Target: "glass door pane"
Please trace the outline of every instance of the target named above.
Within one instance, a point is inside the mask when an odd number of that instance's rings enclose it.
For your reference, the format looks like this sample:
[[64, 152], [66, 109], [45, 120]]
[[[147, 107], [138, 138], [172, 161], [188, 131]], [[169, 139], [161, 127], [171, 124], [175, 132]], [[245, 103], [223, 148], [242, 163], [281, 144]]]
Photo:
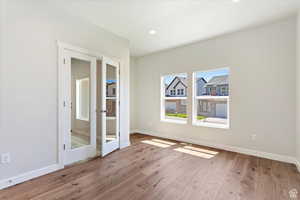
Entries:
[[90, 78], [90, 71], [91, 62], [78, 59], [74, 58], [71, 58], [71, 118], [71, 149], [74, 149], [89, 145], [91, 144], [90, 118], [90, 100], [91, 98], [90, 93], [91, 89]]
[[108, 64], [107, 63], [106, 76], [106, 143], [109, 142], [113, 141], [117, 139], [117, 96], [118, 98], [117, 89], [118, 91], [117, 84], [117, 68]]

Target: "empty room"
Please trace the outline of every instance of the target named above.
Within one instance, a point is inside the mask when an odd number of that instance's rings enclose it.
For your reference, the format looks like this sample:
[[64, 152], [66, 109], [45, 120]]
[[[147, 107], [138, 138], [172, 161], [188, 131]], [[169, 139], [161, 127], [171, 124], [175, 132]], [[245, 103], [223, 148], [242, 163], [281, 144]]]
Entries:
[[300, 200], [300, 0], [74, 0], [0, 0], [0, 200], [236, 200]]

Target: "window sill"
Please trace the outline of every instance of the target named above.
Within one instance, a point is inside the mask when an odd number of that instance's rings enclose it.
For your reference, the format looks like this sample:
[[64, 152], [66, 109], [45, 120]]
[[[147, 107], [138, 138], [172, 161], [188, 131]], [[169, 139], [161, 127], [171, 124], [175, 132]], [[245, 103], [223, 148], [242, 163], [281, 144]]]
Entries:
[[193, 126], [198, 126], [212, 128], [226, 129], [230, 129], [230, 128], [229, 124], [218, 124], [214, 123], [198, 122], [193, 122]]
[[187, 124], [187, 120], [183, 120], [169, 119], [161, 119], [161, 122], [173, 123], [178, 124]]

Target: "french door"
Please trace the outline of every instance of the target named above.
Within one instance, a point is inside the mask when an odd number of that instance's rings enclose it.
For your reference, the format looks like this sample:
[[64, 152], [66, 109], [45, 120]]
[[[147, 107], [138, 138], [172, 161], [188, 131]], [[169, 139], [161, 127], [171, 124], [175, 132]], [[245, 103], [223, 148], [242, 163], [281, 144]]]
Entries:
[[63, 125], [64, 133], [65, 149], [64, 164], [67, 165], [78, 161], [87, 159], [87, 158], [96, 156], [96, 57], [89, 56], [81, 53], [65, 49], [64, 50], [64, 83], [65, 87], [64, 98], [64, 121]]
[[119, 142], [119, 63], [113, 61], [109, 59], [104, 57], [102, 61], [102, 91], [101, 120], [102, 124], [101, 129], [102, 129], [101, 146], [101, 152], [102, 156], [104, 156], [120, 147]]

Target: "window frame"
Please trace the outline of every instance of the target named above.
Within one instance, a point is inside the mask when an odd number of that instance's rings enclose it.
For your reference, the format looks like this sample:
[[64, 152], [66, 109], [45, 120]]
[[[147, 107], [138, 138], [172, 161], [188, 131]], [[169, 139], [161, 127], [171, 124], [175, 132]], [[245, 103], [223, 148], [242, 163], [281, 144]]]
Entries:
[[[161, 103], [160, 108], [160, 120], [161, 122], [165, 122], [179, 124], [187, 124], [188, 122], [188, 117], [185, 120], [170, 119], [166, 118], [165, 111], [165, 101], [168, 100], [175, 100], [173, 99], [180, 100], [188, 100], [188, 96], [187, 95], [184, 97], [167, 97], [165, 95], [166, 87], [165, 89], [164, 78], [166, 76], [175, 76], [182, 75], [186, 76], [187, 81], [188, 79], [188, 73], [184, 72], [185, 73], [177, 73], [165, 74], [161, 75], [160, 92], [160, 99]], [[188, 115], [188, 105], [186, 105], [186, 111], [187, 117]], [[175, 92], [175, 96], [176, 96], [176, 90], [174, 90]], [[185, 103], [188, 104], [188, 102]]]
[[[194, 126], [208, 127], [212, 128], [229, 129], [230, 127], [230, 69], [228, 68], [215, 68], [215, 69], [199, 71], [194, 71], [192, 77], [192, 124]], [[202, 72], [208, 72], [220, 70], [224, 70], [225, 69], [229, 71], [228, 76], [229, 83], [228, 92], [228, 96], [197, 96], [197, 88], [196, 84], [197, 80], [197, 73]], [[206, 99], [226, 99], [227, 103], [227, 124], [221, 124], [204, 122], [200, 122], [197, 118], [197, 112], [198, 102], [199, 98], [201, 101], [201, 99], [205, 100]]]

